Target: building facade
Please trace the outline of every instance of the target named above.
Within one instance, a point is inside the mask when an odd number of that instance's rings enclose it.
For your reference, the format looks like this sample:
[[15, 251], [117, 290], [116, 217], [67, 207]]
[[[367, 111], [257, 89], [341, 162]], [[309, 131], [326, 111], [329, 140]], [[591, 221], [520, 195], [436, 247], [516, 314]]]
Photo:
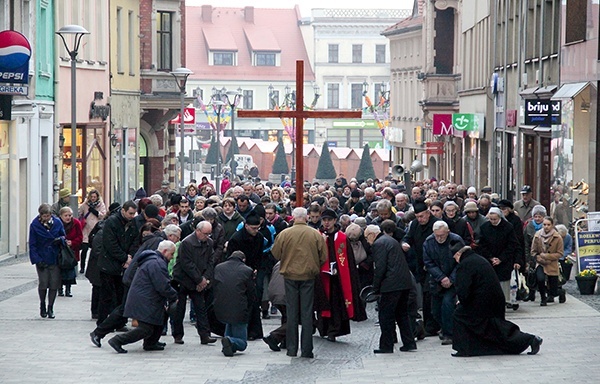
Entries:
[[[21, 44], [20, 52], [28, 51], [30, 56], [28, 69], [24, 73], [27, 83], [18, 85], [20, 91], [13, 95], [11, 89], [5, 89], [11, 84], [2, 79], [0, 95], [2, 110], [0, 121], [0, 255], [9, 254], [17, 255], [27, 251], [28, 231], [31, 220], [36, 216], [39, 205], [44, 202], [52, 203], [54, 196], [54, 182], [59, 169], [54, 166], [53, 156], [56, 146], [54, 120], [55, 108], [54, 99], [55, 61], [54, 38], [54, 1], [16, 1], [0, 0], [0, 31], [13, 31], [23, 37], [30, 48], [26, 48]], [[8, 72], [4, 67], [0, 71]], [[21, 86], [27, 88], [24, 92]]]

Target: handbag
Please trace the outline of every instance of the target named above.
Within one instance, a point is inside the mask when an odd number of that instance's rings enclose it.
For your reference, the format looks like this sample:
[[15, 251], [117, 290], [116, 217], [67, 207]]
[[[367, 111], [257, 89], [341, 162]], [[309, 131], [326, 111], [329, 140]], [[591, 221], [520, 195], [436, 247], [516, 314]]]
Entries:
[[526, 279], [526, 284], [529, 289], [536, 289], [538, 284], [537, 279], [536, 271], [535, 269], [530, 267], [527, 272]]
[[516, 298], [518, 301], [522, 301], [529, 296], [529, 289], [528, 289], [524, 275], [515, 270], [515, 273], [517, 273], [518, 282], [517, 285], [518, 286], [516, 294]]
[[69, 246], [62, 244], [60, 247], [60, 251], [58, 257], [58, 265], [61, 270], [69, 270], [75, 268], [78, 264], [73, 250]]
[[565, 284], [567, 282], [563, 273], [562, 265], [559, 261], [558, 263], [559, 270], [558, 281], [558, 286], [561, 286]]

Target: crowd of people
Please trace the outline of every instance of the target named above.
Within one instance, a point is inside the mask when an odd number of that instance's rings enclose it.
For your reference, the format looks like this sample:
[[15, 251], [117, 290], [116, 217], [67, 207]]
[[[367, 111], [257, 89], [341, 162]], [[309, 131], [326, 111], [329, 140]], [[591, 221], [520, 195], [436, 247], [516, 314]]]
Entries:
[[[351, 332], [351, 321], [367, 320], [365, 293], [375, 300], [381, 336], [375, 353], [394, 353], [394, 343], [401, 342], [400, 352], [417, 351], [417, 341], [427, 337], [439, 337], [442, 345], [451, 345], [458, 356], [499, 354], [538, 353], [543, 339], [520, 331], [519, 327], [505, 319], [505, 309], [518, 310], [514, 281], [521, 274], [532, 275], [525, 300], [534, 301], [538, 292], [541, 307], [567, 298], [559, 283], [560, 261], [571, 253], [572, 240], [565, 226], [562, 191], [557, 189], [549, 216], [545, 207], [532, 198], [532, 188], [523, 185], [519, 201], [502, 200], [487, 186], [481, 189], [433, 179], [417, 181], [409, 191], [397, 179], [348, 181], [340, 174], [333, 183], [306, 183], [298, 190], [286, 179], [280, 185], [253, 180], [234, 182], [220, 197], [206, 177], [198, 184], [192, 182], [181, 195], [171, 189], [168, 180], [150, 197], [140, 188], [135, 199], [106, 207], [98, 191], [91, 189], [75, 214], [68, 205], [69, 189], [61, 190], [55, 205], [42, 204], [30, 230], [30, 257], [39, 277], [40, 317], [55, 319], [56, 295], [72, 296], [78, 268], [92, 284], [91, 315], [97, 326], [89, 335], [93, 344], [101, 348], [103, 338], [115, 331], [122, 331], [107, 342], [118, 353], [127, 353], [123, 346], [143, 339], [144, 351], [164, 350], [166, 344], [159, 340], [171, 330], [174, 344], [183, 344], [188, 298], [190, 320], [194, 323], [201, 344], [213, 344], [221, 335], [222, 353], [227, 357], [246, 349], [248, 341], [262, 339], [272, 351], [287, 350], [287, 356], [313, 357], [313, 336], [316, 332], [331, 343]], [[71, 247], [80, 266], [61, 270], [59, 264], [63, 247]], [[282, 325], [266, 334], [261, 321], [280, 312]], [[302, 193], [302, 206], [296, 204], [298, 193]], [[134, 327], [126, 327], [130, 318]]]

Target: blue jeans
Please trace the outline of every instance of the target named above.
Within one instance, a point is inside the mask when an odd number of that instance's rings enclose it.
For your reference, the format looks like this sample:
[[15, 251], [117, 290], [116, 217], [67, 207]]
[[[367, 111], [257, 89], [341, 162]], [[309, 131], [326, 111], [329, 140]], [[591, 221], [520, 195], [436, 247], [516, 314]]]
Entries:
[[431, 298], [431, 311], [435, 320], [441, 325], [443, 336], [451, 338], [453, 331], [453, 316], [456, 305], [456, 291], [453, 285], [448, 289], [443, 289], [440, 293], [432, 289]]
[[224, 337], [226, 337], [231, 341], [232, 345], [233, 352], [244, 351], [247, 347], [247, 323], [240, 323], [236, 324], [226, 324]]

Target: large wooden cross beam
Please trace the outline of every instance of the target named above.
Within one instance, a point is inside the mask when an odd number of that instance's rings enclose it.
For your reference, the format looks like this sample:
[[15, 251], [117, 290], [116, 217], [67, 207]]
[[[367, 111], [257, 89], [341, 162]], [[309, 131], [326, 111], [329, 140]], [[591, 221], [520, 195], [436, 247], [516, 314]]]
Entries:
[[332, 111], [316, 111], [304, 110], [304, 63], [301, 59], [296, 62], [296, 110], [238, 110], [237, 116], [241, 118], [291, 118], [295, 119], [296, 133], [295, 137], [296, 143], [296, 154], [296, 198], [297, 206], [301, 207], [303, 203], [304, 162], [303, 151], [303, 142], [304, 134], [303, 129], [304, 123], [304, 119], [311, 118], [355, 118], [360, 119], [362, 116], [362, 111], [344, 111], [340, 110]]

